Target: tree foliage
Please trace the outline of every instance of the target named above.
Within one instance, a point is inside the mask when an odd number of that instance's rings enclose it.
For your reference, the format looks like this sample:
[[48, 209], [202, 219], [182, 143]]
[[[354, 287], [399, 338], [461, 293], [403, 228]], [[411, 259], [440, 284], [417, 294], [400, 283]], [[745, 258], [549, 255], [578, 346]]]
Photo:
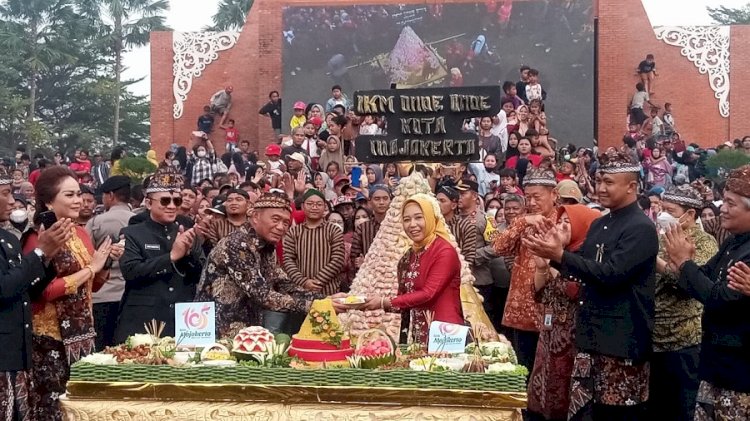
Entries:
[[732, 8], [724, 6], [712, 7], [706, 7], [709, 15], [717, 24], [726, 25], [750, 24], [750, 2], [742, 7]]
[[217, 11], [212, 18], [214, 25], [205, 29], [213, 31], [237, 31], [241, 30], [245, 23], [247, 15], [253, 3], [253, 0], [222, 0], [218, 7]]
[[[101, 29], [88, 21], [84, 12], [84, 0], [2, 0], [0, 4], [0, 156], [7, 156], [20, 144], [26, 144], [30, 152], [50, 152], [58, 150], [66, 154], [77, 148], [85, 148], [108, 153], [113, 147], [114, 106], [118, 91], [114, 75], [114, 61], [101, 34]], [[149, 104], [146, 97], [133, 95], [124, 88], [136, 81], [123, 81], [121, 93], [122, 113], [119, 145], [135, 153], [149, 149]]]

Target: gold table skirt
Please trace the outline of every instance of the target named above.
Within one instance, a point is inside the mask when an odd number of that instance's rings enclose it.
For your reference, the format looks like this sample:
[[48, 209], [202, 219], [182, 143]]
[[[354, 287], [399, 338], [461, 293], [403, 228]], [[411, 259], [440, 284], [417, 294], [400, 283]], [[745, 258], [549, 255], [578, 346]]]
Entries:
[[67, 420], [74, 421], [204, 421], [215, 420], [238, 421], [312, 420], [376, 421], [399, 420], [450, 421], [521, 421], [520, 409], [526, 407], [526, 395], [521, 393], [382, 388], [364, 388], [203, 384], [125, 383], [69, 382], [68, 396], [60, 401]]

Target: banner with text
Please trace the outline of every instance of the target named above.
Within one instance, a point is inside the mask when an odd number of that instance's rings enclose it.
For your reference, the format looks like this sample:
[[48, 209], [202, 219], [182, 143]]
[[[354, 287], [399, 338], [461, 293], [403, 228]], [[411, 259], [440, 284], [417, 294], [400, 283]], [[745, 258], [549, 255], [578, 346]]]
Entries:
[[385, 117], [386, 127], [382, 134], [374, 135], [359, 135], [355, 142], [355, 154], [359, 161], [367, 163], [380, 163], [406, 161], [421, 162], [465, 162], [478, 160], [480, 145], [476, 134], [463, 132], [463, 125], [466, 119], [485, 116], [495, 116], [501, 109], [501, 89], [497, 86], [480, 87], [431, 88], [358, 91], [354, 93], [354, 112], [359, 116], [369, 115]]

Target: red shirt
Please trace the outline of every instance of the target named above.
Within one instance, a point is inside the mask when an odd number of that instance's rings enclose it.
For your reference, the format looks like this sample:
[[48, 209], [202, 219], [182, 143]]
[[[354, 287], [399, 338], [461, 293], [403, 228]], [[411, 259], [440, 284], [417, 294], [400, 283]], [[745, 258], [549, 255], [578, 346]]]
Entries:
[[233, 127], [231, 128], [227, 128], [225, 129], [226, 133], [226, 142], [229, 143], [236, 144], [238, 141], [239, 137], [239, 133], [237, 129]]
[[[540, 163], [541, 163], [542, 159], [541, 155], [530, 154], [526, 158], [532, 165], [534, 167], [539, 167]], [[505, 168], [511, 168], [515, 169], [519, 158], [519, 156], [513, 156], [508, 159], [505, 164]]]
[[[91, 170], [91, 165], [90, 161], [86, 160], [87, 161], [77, 161], [70, 164], [69, 167], [72, 171], [77, 173], [82, 172], [86, 174], [89, 174]], [[79, 182], [81, 177], [79, 175]]]
[[41, 170], [38, 168], [36, 169], [30, 173], [29, 178], [29, 182], [33, 183], [32, 184], [32, 185], [36, 185], [36, 182], [41, 173]]

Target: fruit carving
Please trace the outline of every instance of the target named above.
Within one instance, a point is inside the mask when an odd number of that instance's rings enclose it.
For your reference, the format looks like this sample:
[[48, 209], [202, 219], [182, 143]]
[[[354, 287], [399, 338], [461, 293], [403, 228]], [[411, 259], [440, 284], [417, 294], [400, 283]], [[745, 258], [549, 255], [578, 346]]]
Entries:
[[355, 352], [355, 356], [359, 357], [359, 367], [367, 369], [371, 369], [390, 364], [396, 361], [396, 345], [392, 338], [382, 330], [378, 329], [371, 329], [361, 334]]
[[266, 352], [268, 344], [274, 342], [274, 336], [271, 332], [264, 328], [259, 326], [253, 326], [244, 328], [237, 333], [233, 340], [232, 352], [243, 352], [247, 353], [258, 352]]

